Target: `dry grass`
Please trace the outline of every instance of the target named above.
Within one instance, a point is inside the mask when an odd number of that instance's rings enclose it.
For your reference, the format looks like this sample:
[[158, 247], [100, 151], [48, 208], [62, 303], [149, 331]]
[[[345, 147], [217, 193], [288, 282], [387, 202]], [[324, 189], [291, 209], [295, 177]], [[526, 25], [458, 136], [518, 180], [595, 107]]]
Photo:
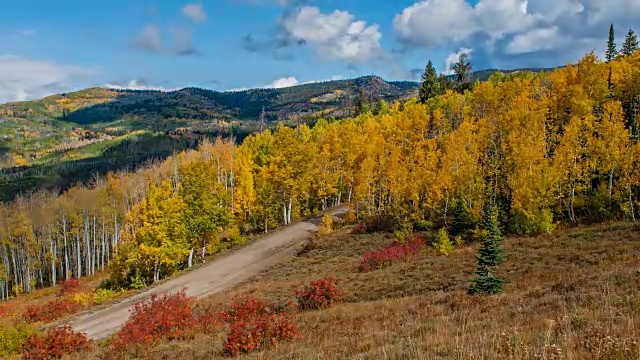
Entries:
[[[24, 311], [28, 306], [41, 305], [58, 297], [60, 286], [48, 287], [35, 290], [30, 293], [22, 294], [17, 297], [0, 303], [0, 309], [5, 311], [0, 311], [0, 315], [3, 320], [12, 321], [18, 320]], [[97, 288], [101, 281], [109, 275], [105, 272], [91, 276], [83, 277], [78, 291], [83, 292], [90, 291]]]
[[[346, 303], [330, 309], [297, 314], [296, 319], [303, 338], [298, 341], [245, 357], [259, 359], [605, 359], [640, 359], [640, 347], [637, 339], [640, 333], [640, 228], [629, 224], [615, 224], [565, 230], [551, 236], [509, 239], [506, 244], [506, 260], [499, 273], [508, 279], [504, 294], [492, 297], [471, 297], [465, 293], [475, 267], [475, 245], [458, 248], [448, 256], [437, 255], [434, 249], [427, 249], [419, 258], [378, 271], [362, 273], [357, 270], [360, 254], [390, 244], [391, 236], [386, 234], [354, 235], [343, 229], [318, 241], [298, 256], [272, 268], [230, 291], [203, 299], [203, 305], [215, 308], [235, 295], [253, 295], [278, 303], [294, 300], [294, 290], [313, 280], [328, 276], [340, 277]], [[216, 336], [200, 336], [191, 341], [165, 343], [139, 356], [161, 359], [200, 359], [221, 358], [224, 334], [223, 328]], [[103, 359], [104, 353], [97, 352], [90, 356]]]

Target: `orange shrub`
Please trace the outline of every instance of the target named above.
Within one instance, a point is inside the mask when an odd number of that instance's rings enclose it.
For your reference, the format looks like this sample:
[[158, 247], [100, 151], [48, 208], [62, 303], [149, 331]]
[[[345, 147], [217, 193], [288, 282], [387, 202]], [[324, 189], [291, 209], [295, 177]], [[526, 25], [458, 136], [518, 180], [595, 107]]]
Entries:
[[197, 320], [193, 310], [193, 299], [187, 296], [184, 290], [177, 293], [160, 296], [154, 295], [150, 301], [137, 303], [131, 311], [131, 316], [125, 325], [116, 335], [112, 344], [119, 349], [124, 349], [131, 345], [149, 345], [163, 339], [171, 340], [188, 338], [192, 336], [197, 328]]
[[78, 279], [70, 279], [60, 283], [59, 295], [62, 296], [75, 293], [79, 291], [80, 289], [80, 280]]
[[262, 314], [242, 320], [235, 321], [231, 325], [230, 331], [224, 344], [224, 350], [226, 354], [233, 356], [262, 349], [269, 346], [277, 346], [279, 343], [292, 340], [298, 337], [297, 329], [292, 320], [292, 315], [285, 313]]
[[260, 299], [248, 297], [234, 298], [228, 308], [218, 314], [218, 319], [222, 322], [231, 325], [224, 346], [225, 353], [232, 356], [262, 349], [266, 347], [279, 344], [280, 342], [292, 340], [298, 336], [297, 329], [290, 314], [266, 303]]
[[28, 360], [32, 359], [36, 360], [59, 359], [64, 355], [80, 351], [84, 351], [88, 350], [92, 347], [92, 343], [88, 340], [85, 334], [81, 333], [75, 332], [72, 327], [68, 325], [52, 328], [44, 336], [34, 335], [30, 335], [23, 347], [23, 359]]
[[339, 279], [331, 278], [325, 278], [312, 282], [302, 290], [296, 290], [298, 308], [303, 311], [306, 310], [313, 310], [330, 307], [337, 303], [341, 303], [344, 292], [337, 287]]
[[218, 314], [219, 321], [230, 324], [238, 321], [242, 321], [251, 318], [273, 313], [273, 311], [265, 301], [256, 298], [252, 298], [247, 296], [248, 297], [240, 298], [234, 297], [230, 305], [223, 311]]
[[75, 313], [81, 309], [81, 305], [66, 298], [57, 298], [42, 304], [28, 305], [22, 315], [23, 320], [31, 323], [40, 322], [46, 323], [51, 322]]

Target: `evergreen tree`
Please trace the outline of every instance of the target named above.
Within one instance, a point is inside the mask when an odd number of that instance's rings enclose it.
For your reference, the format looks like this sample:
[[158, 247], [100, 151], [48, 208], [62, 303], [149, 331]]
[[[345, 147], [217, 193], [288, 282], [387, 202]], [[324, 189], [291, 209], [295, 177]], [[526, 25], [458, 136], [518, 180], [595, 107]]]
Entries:
[[357, 115], [360, 115], [366, 113], [370, 111], [365, 91], [364, 87], [361, 87], [360, 92], [358, 99], [357, 106]]
[[613, 24], [611, 24], [610, 27], [608, 40], [606, 54], [605, 54], [607, 62], [609, 62], [613, 60], [618, 54], [618, 52], [616, 48], [615, 40], [615, 36]]
[[437, 73], [431, 61], [429, 61], [423, 74], [421, 84], [419, 90], [419, 98], [421, 103], [426, 103], [427, 100], [442, 93], [441, 91], [440, 84]]
[[477, 294], [492, 295], [501, 293], [503, 288], [504, 279], [494, 276], [491, 272], [496, 266], [503, 261], [501, 244], [503, 241], [503, 237], [499, 227], [498, 210], [494, 204], [488, 206], [485, 212], [483, 221], [481, 225], [482, 243], [478, 257], [478, 265], [476, 271], [476, 278], [473, 285], [468, 290], [469, 294], [473, 295]]
[[472, 89], [471, 75], [472, 69], [472, 65], [468, 59], [468, 54], [462, 53], [459, 58], [457, 62], [453, 65], [453, 69], [455, 74], [457, 91], [462, 92]]
[[453, 210], [453, 219], [451, 229], [451, 234], [454, 236], [461, 235], [467, 230], [471, 228], [471, 218], [466, 204], [464, 199], [459, 195], [455, 202]]
[[630, 29], [628, 33], [622, 46], [621, 53], [621, 54], [625, 56], [629, 56], [633, 54], [638, 50], [639, 46], [638, 40], [636, 35], [632, 29]]
[[453, 83], [451, 79], [443, 74], [440, 74], [438, 77], [439, 86], [441, 91], [441, 93], [446, 93], [447, 90], [451, 90], [454, 89]]

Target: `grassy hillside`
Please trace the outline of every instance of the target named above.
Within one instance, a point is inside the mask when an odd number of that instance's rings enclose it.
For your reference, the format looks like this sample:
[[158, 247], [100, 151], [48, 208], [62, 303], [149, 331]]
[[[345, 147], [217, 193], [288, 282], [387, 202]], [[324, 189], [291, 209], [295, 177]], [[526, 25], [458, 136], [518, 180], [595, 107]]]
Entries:
[[[510, 238], [505, 242], [506, 260], [499, 268], [499, 274], [508, 280], [504, 294], [490, 297], [466, 295], [466, 290], [475, 269], [477, 243], [459, 246], [447, 257], [428, 247], [416, 257], [380, 270], [361, 272], [357, 267], [363, 253], [388, 246], [394, 239], [389, 233], [355, 234], [349, 226], [309, 242], [294, 258], [273, 267], [234, 289], [200, 300], [197, 307], [218, 312], [235, 297], [253, 296], [281, 306], [295, 298], [294, 290], [318, 278], [335, 277], [340, 279], [339, 286], [344, 292], [344, 303], [328, 309], [296, 313], [294, 319], [301, 338], [242, 358], [263, 359], [297, 359], [301, 358], [344, 359], [435, 359], [630, 359], [637, 358], [640, 346], [636, 339], [640, 333], [640, 304], [638, 272], [640, 261], [640, 227], [626, 222], [560, 230], [555, 234], [532, 238]], [[219, 323], [213, 333], [196, 335], [192, 340], [165, 341], [124, 357], [199, 359], [223, 358], [223, 344], [227, 328]], [[4, 305], [6, 314], [19, 314], [25, 307], [51, 300], [51, 291], [47, 289], [16, 302], [11, 301]], [[76, 359], [106, 359], [114, 355], [108, 348], [98, 347], [94, 352], [74, 355]], [[85, 291], [98, 283], [90, 278], [82, 287]]]
[[[295, 298], [293, 291], [312, 281], [324, 277], [340, 277], [339, 287], [344, 291], [344, 303], [328, 309], [296, 313], [295, 319], [301, 338], [246, 357], [264, 359], [320, 358], [325, 359], [361, 358], [414, 359], [530, 359], [534, 358], [557, 359], [571, 358], [624, 359], [637, 358], [640, 347], [636, 339], [640, 332], [637, 319], [640, 314], [637, 271], [640, 255], [640, 227], [626, 222], [562, 230], [553, 235], [534, 238], [510, 238], [505, 244], [507, 260], [500, 268], [500, 275], [509, 279], [504, 294], [492, 297], [473, 297], [465, 294], [474, 270], [476, 244], [460, 245], [447, 257], [428, 247], [417, 257], [377, 271], [359, 272], [358, 265], [362, 254], [388, 246], [394, 237], [388, 233], [354, 234], [351, 227], [340, 229], [333, 234], [315, 239], [300, 250], [297, 256], [273, 267], [234, 289], [200, 300], [198, 307], [218, 311], [234, 297], [251, 296], [282, 305]], [[189, 340], [166, 341], [145, 350], [145, 359], [173, 358], [190, 359], [229, 358], [222, 355], [226, 329], [218, 324], [213, 334], [200, 334]], [[56, 298], [56, 289], [48, 288], [2, 305], [0, 313], [16, 319], [28, 306], [37, 306]], [[91, 353], [74, 355], [78, 359], [111, 359], [108, 348], [100, 347]], [[80, 291], [89, 291], [99, 284], [100, 276], [83, 280]]]
[[[278, 265], [232, 291], [210, 297], [202, 301], [217, 310], [234, 296], [250, 295], [281, 304], [293, 299], [294, 290], [311, 281], [327, 276], [339, 277], [344, 294], [344, 304], [329, 309], [299, 313], [295, 317], [302, 338], [247, 358], [274, 359], [312, 358], [333, 359], [357, 358], [362, 359], [490, 359], [573, 358], [626, 359], [637, 358], [640, 348], [636, 339], [640, 332], [640, 298], [637, 293], [640, 250], [640, 228], [626, 223], [567, 230], [539, 238], [511, 238], [506, 243], [507, 260], [500, 268], [500, 274], [508, 279], [504, 294], [493, 297], [473, 297], [465, 294], [476, 264], [474, 244], [459, 247], [448, 256], [439, 255], [432, 249], [427, 249], [419, 257], [381, 270], [364, 273], [357, 270], [361, 254], [389, 245], [393, 239], [391, 234], [357, 235], [345, 229], [313, 243], [308, 249], [286, 263]], [[222, 336], [203, 336], [187, 342], [171, 342], [155, 347], [151, 352], [151, 358], [174, 358], [191, 359], [222, 358]]]

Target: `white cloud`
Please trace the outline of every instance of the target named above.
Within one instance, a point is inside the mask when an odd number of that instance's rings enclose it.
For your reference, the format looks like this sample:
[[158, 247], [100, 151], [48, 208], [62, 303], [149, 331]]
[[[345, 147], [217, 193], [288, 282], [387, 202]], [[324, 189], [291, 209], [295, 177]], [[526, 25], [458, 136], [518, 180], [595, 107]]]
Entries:
[[80, 79], [88, 77], [97, 72], [95, 69], [87, 69], [75, 66], [70, 66], [60, 65], [53, 62], [27, 59], [15, 56], [0, 56], [0, 103], [15, 101], [21, 101], [41, 98], [56, 93], [68, 91], [73, 88], [73, 82]]
[[207, 22], [207, 15], [203, 8], [202, 4], [187, 4], [182, 8], [182, 12], [187, 16], [195, 23], [201, 24]]
[[401, 14], [396, 15], [393, 22], [396, 33], [401, 41], [410, 44], [432, 46], [463, 40], [478, 30], [478, 26], [474, 20], [473, 8], [464, 0], [426, 0], [417, 3], [403, 10]]
[[474, 7], [464, 0], [423, 0], [405, 9], [394, 18], [394, 27], [399, 40], [408, 44], [431, 46], [463, 41], [476, 34], [482, 34], [493, 40], [501, 38], [508, 34], [524, 30], [530, 28], [536, 21], [535, 17], [527, 12], [528, 2], [524, 0], [480, 0]]
[[156, 86], [148, 84], [144, 79], [134, 79], [125, 84], [117, 83], [105, 84], [104, 87], [112, 89], [125, 90], [153, 90], [167, 92], [178, 90], [181, 88], [167, 88], [160, 86]]
[[[283, 77], [275, 80], [271, 83], [267, 85], [263, 85], [255, 87], [260, 89], [276, 89], [308, 84], [321, 82], [328, 81], [334, 81], [343, 79], [342, 75], [332, 75], [329, 79], [321, 80], [312, 80], [301, 82], [295, 77]], [[244, 91], [252, 89], [244, 86], [240, 88], [235, 88], [224, 90], [229, 92]]]
[[[482, 66], [500, 66], [506, 64], [521, 66], [553, 66], [576, 60], [585, 53], [605, 45], [609, 24], [614, 23], [618, 34], [636, 26], [640, 17], [640, 0], [478, 0], [475, 6], [464, 0], [420, 0], [396, 15], [393, 23], [397, 39], [407, 47], [420, 46], [432, 48], [473, 48], [476, 52], [477, 60], [483, 62]], [[526, 59], [521, 56], [527, 54]]]
[[281, 25], [288, 35], [297, 41], [301, 41], [315, 46], [318, 57], [325, 60], [333, 60], [338, 59], [356, 62], [363, 62], [380, 57], [383, 53], [380, 43], [381, 35], [377, 24], [368, 25], [365, 21], [357, 20], [349, 12], [337, 10], [331, 13], [323, 13], [316, 7], [305, 6], [298, 9], [293, 13], [281, 18]]
[[506, 45], [505, 52], [508, 54], [521, 54], [553, 49], [565, 40], [561, 36], [558, 27], [551, 27], [547, 28], [534, 29], [525, 33], [515, 35], [513, 39]]
[[470, 57], [473, 50], [469, 48], [462, 48], [456, 52], [449, 55], [446, 60], [445, 63], [445, 69], [443, 73], [446, 75], [450, 75], [454, 73], [453, 68], [452, 70], [453, 65], [459, 61], [460, 57], [462, 54], [466, 54]]
[[20, 32], [21, 35], [27, 36], [31, 36], [36, 35], [37, 31], [34, 29], [25, 29]]
[[300, 83], [298, 79], [294, 77], [284, 77], [274, 80], [271, 84], [261, 87], [264, 88], [269, 88], [276, 89], [294, 86], [299, 85]]

